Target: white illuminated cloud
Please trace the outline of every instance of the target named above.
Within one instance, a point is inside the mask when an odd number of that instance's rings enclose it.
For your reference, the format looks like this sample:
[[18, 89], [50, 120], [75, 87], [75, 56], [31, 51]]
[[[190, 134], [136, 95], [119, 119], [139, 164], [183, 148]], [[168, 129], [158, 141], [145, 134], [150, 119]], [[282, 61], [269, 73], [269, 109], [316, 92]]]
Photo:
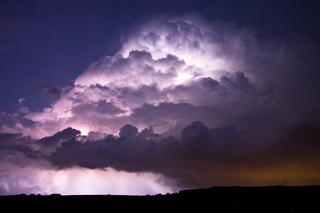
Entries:
[[[150, 52], [155, 59], [165, 58], [168, 54], [171, 55], [178, 56], [180, 60], [184, 61], [186, 67], [190, 67], [199, 68], [199, 74], [213, 76], [215, 71], [223, 69], [229, 70], [231, 66], [227, 62], [224, 58], [220, 57], [217, 53], [222, 50], [218, 43], [215, 42], [209, 37], [215, 33], [210, 31], [210, 27], [196, 25], [199, 23], [187, 23], [182, 20], [175, 20], [173, 19], [163, 23], [159, 21], [151, 22], [144, 26], [140, 32], [126, 43], [121, 51], [124, 56], [128, 56], [131, 50], [137, 50]], [[178, 71], [182, 72], [183, 70]]]
[[[192, 17], [172, 18], [164, 17], [147, 22], [139, 28], [124, 42], [121, 49], [113, 56], [106, 56], [89, 66], [75, 81], [73, 86], [65, 90], [57, 101], [39, 112], [30, 112], [24, 117], [36, 123], [33, 128], [37, 128], [37, 135], [31, 131], [24, 130], [25, 134], [30, 134], [34, 137], [50, 135], [67, 127], [73, 127], [78, 129], [85, 135], [92, 131], [111, 133], [115, 134], [122, 125], [132, 121], [131, 116], [134, 110], [146, 104], [157, 105], [164, 102], [177, 103], [185, 102], [197, 106], [201, 105], [216, 104], [220, 101], [219, 97], [224, 97], [224, 94], [211, 93], [193, 86], [194, 82], [207, 78], [219, 81], [222, 76], [232, 73], [241, 67], [229, 51], [225, 50], [231, 43], [236, 53], [242, 43], [230, 37], [227, 44], [224, 35], [209, 24], [199, 19]], [[135, 124], [148, 126], [149, 124], [134, 120]], [[181, 86], [186, 88], [181, 94]]]
[[70, 194], [107, 194], [124, 195], [122, 194], [131, 195], [139, 195], [163, 193], [166, 193], [174, 191], [170, 187], [162, 184], [160, 178], [163, 178], [159, 175], [156, 175], [152, 173], [133, 173], [117, 171], [110, 168], [104, 170], [96, 169], [70, 168], [72, 169], [61, 170], [52, 172], [45, 172], [40, 176], [49, 178], [51, 182], [50, 186], [53, 192], [67, 195]]
[[122, 49], [113, 57], [106, 57], [89, 67], [87, 71], [76, 79], [75, 84], [88, 86], [98, 84], [110, 87], [124, 87], [124, 86], [136, 88], [142, 85], [156, 85], [161, 89], [168, 87], [172, 87], [187, 83], [188, 81], [203, 77], [219, 78], [222, 70], [234, 70], [234, 66], [223, 53], [223, 46], [219, 41], [214, 39], [217, 34], [209, 25], [200, 20], [183, 17], [185, 18], [173, 18], [157, 19], [149, 22], [144, 25], [124, 43]]
[[133, 173], [118, 171], [111, 168], [99, 169], [72, 168], [60, 170], [56, 170], [49, 167], [36, 167], [30, 166], [18, 168], [12, 165], [9, 165], [10, 173], [10, 177], [4, 175], [0, 180], [0, 190], [1, 194], [19, 194], [23, 193], [30, 194], [50, 194], [57, 193], [65, 195], [91, 195], [95, 194], [132, 195], [139, 195], [163, 193], [170, 193], [176, 190], [167, 185], [161, 175], [145, 172], [147, 173]]

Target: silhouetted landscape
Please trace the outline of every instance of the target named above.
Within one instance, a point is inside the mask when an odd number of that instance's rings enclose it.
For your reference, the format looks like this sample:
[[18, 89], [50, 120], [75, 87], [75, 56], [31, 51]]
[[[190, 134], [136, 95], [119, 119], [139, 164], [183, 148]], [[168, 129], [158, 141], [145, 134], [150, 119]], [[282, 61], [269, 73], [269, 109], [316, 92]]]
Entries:
[[106, 195], [84, 195], [63, 196], [58, 194], [46, 195], [24, 195], [0, 196], [0, 204], [3, 209], [7, 209], [22, 211], [42, 211], [79, 210], [83, 211], [102, 210], [134, 210], [154, 212], [155, 211], [169, 211], [176, 210], [188, 212], [262, 212], [319, 212], [320, 208], [319, 206], [320, 186], [299, 186], [295, 187], [274, 186], [270, 187], [214, 187], [207, 189], [200, 189], [186, 190], [171, 194], [165, 194], [138, 196]]

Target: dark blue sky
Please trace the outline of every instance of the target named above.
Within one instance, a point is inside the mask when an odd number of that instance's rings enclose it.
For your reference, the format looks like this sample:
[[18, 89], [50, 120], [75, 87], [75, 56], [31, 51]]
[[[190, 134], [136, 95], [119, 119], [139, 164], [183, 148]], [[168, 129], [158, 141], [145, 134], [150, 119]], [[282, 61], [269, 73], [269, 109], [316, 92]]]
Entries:
[[154, 1], [143, 0], [135, 1], [130, 0], [104, 1], [66, 1], [32, 0], [28, 1], [2, 0], [0, 4], [0, 94], [0, 111], [15, 111], [20, 97], [26, 98], [26, 102], [33, 111], [39, 109], [52, 100], [41, 92], [40, 85], [47, 84], [59, 87], [70, 85], [75, 78], [90, 64], [103, 56], [113, 54], [119, 46], [121, 38], [135, 25], [147, 19], [160, 15], [176, 15], [188, 13], [198, 13], [208, 20], [219, 20], [232, 23], [237, 26], [250, 28], [255, 30], [259, 36], [285, 36], [289, 34], [296, 34], [306, 36], [316, 41], [319, 35], [319, 30], [316, 23], [320, 16], [316, 14], [318, 6], [312, 1], [256, 1], [252, 0], [236, 1], [226, 0], [220, 1], [216, 0], [206, 1], [196, 0], [166, 1], [168, 0]]

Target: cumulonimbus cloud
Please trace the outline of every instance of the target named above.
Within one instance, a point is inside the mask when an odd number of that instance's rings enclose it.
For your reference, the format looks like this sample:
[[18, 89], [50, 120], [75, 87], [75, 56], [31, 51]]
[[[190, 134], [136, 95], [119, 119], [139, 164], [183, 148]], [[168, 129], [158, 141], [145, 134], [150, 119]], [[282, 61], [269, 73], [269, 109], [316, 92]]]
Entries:
[[[252, 31], [223, 23], [209, 23], [199, 18], [188, 16], [184, 17], [162, 17], [148, 22], [137, 28], [124, 42], [120, 50], [112, 56], [106, 56], [91, 65], [75, 80], [74, 84], [61, 90], [58, 99], [40, 112], [24, 112], [23, 119], [28, 121], [28, 126], [19, 120], [19, 115], [0, 114], [9, 121], [2, 124], [2, 132], [21, 132], [24, 136], [13, 134], [4, 136], [8, 142], [2, 144], [3, 153], [14, 153], [19, 158], [24, 156], [33, 161], [39, 159], [45, 161], [58, 170], [71, 168], [75, 166], [87, 169], [98, 169], [111, 168], [128, 172], [149, 172], [162, 175], [174, 182], [176, 186], [195, 187], [214, 185], [291, 184], [307, 184], [319, 182], [318, 163], [314, 161], [319, 150], [319, 115], [320, 102], [318, 98], [319, 84], [318, 61], [316, 57], [319, 51], [308, 39], [289, 36], [285, 39], [281, 38], [261, 38]], [[285, 171], [287, 175], [279, 177], [279, 171]], [[6, 161], [12, 159], [6, 155], [2, 155]], [[298, 150], [305, 150], [302, 155]], [[21, 141], [28, 141], [24, 145]]]
[[[250, 45], [254, 45], [257, 49], [256, 41], [252, 38], [252, 43], [248, 43], [247, 39], [253, 35], [234, 29], [220, 28], [193, 17], [175, 18], [163, 17], [146, 23], [124, 42], [120, 51], [113, 56], [106, 56], [89, 66], [87, 70], [76, 79], [74, 85], [70, 88], [65, 90], [59, 99], [41, 112], [32, 112], [27, 114], [26, 118], [35, 122], [39, 133], [48, 135], [67, 127], [72, 126], [81, 130], [83, 134], [93, 131], [108, 132], [113, 133], [128, 121], [133, 122], [140, 128], [145, 126], [152, 125], [160, 131], [165, 131], [183, 121], [178, 117], [174, 119], [163, 119], [157, 123], [155, 119], [150, 123], [145, 123], [137, 117], [135, 112], [147, 104], [157, 106], [162, 103], [180, 104], [185, 103], [198, 107], [209, 106], [220, 106], [226, 104], [232, 104], [239, 99], [260, 95], [248, 77], [254, 75], [245, 69], [246, 59], [241, 55], [250, 51]], [[195, 116], [189, 121], [202, 119]]]

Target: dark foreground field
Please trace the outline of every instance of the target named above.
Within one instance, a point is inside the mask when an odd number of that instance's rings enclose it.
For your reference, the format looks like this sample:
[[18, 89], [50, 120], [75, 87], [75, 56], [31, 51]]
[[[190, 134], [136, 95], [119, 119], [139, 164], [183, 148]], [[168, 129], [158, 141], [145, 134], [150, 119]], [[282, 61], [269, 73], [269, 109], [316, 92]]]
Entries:
[[62, 210], [92, 212], [92, 211], [107, 212], [114, 210], [139, 210], [139, 212], [172, 212], [173, 209], [177, 212], [274, 212], [320, 212], [320, 186], [306, 186], [302, 187], [215, 187], [208, 189], [201, 189], [181, 191], [173, 194], [148, 196], [112, 196], [108, 195], [94, 196], [70, 196], [50, 195], [46, 196], [34, 195], [26, 195], [4, 196], [0, 196], [0, 205], [2, 210], [24, 212], [28, 211], [33, 212], [49, 212]]

